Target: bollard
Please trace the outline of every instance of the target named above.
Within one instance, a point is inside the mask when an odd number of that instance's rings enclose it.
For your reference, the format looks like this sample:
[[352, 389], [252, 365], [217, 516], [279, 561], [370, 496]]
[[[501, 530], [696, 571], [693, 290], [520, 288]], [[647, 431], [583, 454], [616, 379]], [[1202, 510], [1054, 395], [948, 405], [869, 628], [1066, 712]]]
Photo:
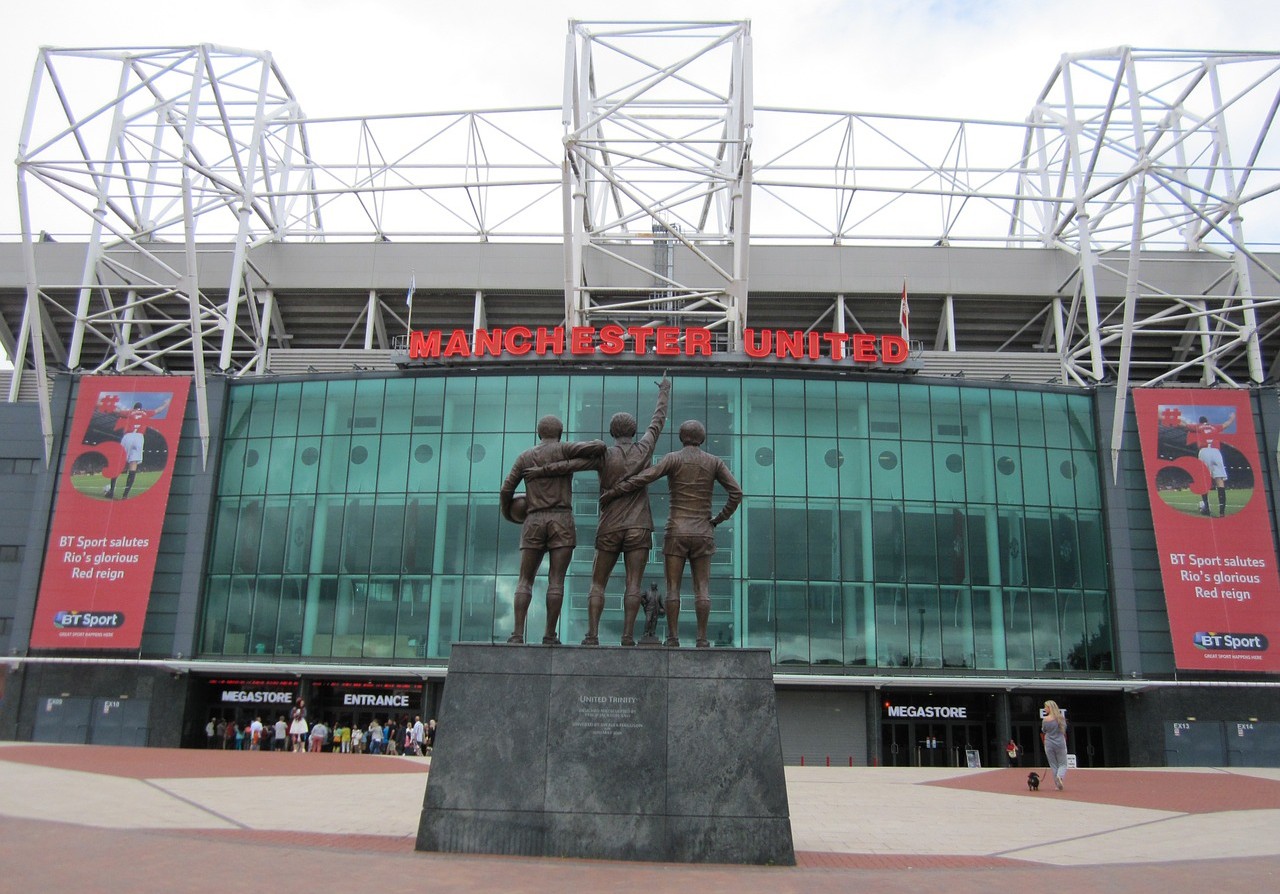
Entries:
[[803, 755], [801, 755], [800, 760], [800, 765], [802, 768], [805, 764], [805, 759]]
[[830, 758], [829, 754], [827, 757], [826, 755], [826, 766], [829, 767], [831, 766]]

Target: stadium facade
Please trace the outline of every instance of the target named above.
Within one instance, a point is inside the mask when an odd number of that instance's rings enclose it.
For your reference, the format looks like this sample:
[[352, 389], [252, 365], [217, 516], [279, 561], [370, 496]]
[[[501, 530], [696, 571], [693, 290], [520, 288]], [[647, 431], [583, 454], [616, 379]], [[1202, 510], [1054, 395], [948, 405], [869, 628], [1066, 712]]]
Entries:
[[[1051, 697], [1067, 709], [1079, 765], [1280, 764], [1280, 592], [1276, 564], [1280, 256], [1264, 239], [1277, 181], [1268, 110], [1280, 92], [1280, 55], [1124, 49], [1062, 58], [1026, 119], [1009, 123], [754, 107], [749, 23], [572, 24], [561, 106], [356, 119], [306, 119], [270, 56], [214, 47], [42, 51], [18, 158], [22, 241], [0, 245], [0, 335], [15, 365], [0, 412], [2, 736], [22, 740], [202, 745], [208, 718], [274, 717], [304, 697], [313, 715], [353, 721], [436, 712], [453, 642], [504, 642], [511, 631], [519, 531], [498, 513], [498, 487], [544, 413], [563, 418], [566, 439], [605, 438], [613, 412], [649, 418], [663, 373], [673, 379], [672, 406], [657, 454], [676, 449], [679, 423], [698, 418], [746, 494], [740, 511], [716, 531], [710, 631], [714, 647], [771, 650], [786, 759], [847, 765], [1001, 765], [1010, 738], [1035, 755], [1041, 704]], [[563, 648], [582, 648], [599, 487], [592, 472], [575, 477], [577, 540], [560, 627]], [[617, 644], [622, 625], [620, 568], [609, 587], [600, 640]], [[660, 533], [644, 581], [661, 587]], [[650, 489], [659, 529], [667, 513], [664, 484]], [[528, 624], [540, 629], [541, 578]]]

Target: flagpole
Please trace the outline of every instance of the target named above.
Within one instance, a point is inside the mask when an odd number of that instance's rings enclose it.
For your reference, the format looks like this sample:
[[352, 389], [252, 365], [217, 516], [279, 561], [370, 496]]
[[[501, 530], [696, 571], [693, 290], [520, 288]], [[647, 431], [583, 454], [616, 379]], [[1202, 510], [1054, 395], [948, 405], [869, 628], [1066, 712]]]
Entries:
[[416, 271], [411, 270], [411, 282], [406, 297], [406, 303], [408, 308], [406, 337], [408, 338], [412, 332], [412, 328], [413, 298], [416, 287]]

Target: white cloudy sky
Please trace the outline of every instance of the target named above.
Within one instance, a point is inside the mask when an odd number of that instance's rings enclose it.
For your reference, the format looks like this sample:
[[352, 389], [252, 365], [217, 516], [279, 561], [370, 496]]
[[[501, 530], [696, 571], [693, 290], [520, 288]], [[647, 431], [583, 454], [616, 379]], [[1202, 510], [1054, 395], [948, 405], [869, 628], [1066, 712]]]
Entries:
[[[1021, 120], [1061, 54], [1126, 44], [1147, 48], [1243, 49], [1280, 50], [1280, 22], [1271, 0], [1057, 0], [899, 0], [651, 0], [643, 4], [565, 0], [494, 0], [472, 4], [431, 0], [173, 0], [163, 3], [128, 0], [47, 0], [8, 5], [0, 33], [0, 144], [15, 148], [38, 46], [174, 46], [208, 42], [272, 52], [309, 117], [549, 104], [559, 103], [568, 20], [751, 20], [755, 55], [755, 99], [761, 105]], [[16, 201], [12, 188], [0, 188], [0, 239], [17, 237]]]

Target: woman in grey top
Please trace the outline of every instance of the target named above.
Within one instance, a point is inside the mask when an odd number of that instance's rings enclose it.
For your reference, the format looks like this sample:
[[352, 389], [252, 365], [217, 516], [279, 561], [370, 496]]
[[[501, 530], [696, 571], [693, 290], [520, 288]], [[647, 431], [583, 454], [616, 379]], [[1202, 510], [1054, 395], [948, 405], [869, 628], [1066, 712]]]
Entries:
[[1064, 790], [1063, 780], [1067, 769], [1067, 751], [1066, 734], [1067, 724], [1061, 710], [1055, 701], [1047, 700], [1044, 704], [1044, 714], [1042, 722], [1042, 736], [1045, 751], [1055, 786], [1057, 790]]

